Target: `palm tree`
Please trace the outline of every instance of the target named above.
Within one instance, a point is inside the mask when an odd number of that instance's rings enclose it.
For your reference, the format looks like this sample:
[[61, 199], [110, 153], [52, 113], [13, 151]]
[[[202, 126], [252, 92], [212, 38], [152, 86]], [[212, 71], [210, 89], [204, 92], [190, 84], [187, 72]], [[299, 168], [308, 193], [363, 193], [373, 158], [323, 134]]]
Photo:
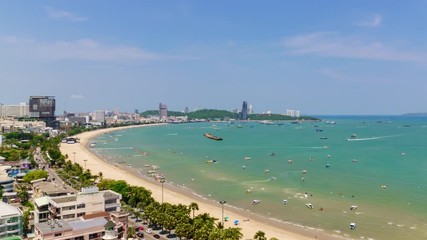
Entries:
[[254, 239], [257, 240], [267, 240], [266, 236], [265, 238], [265, 233], [262, 231], [257, 231], [254, 236]]
[[29, 200], [29, 196], [28, 189], [25, 185], [21, 184], [17, 185], [16, 188], [17, 195], [21, 200], [21, 202], [27, 202]]
[[198, 204], [194, 202], [192, 202], [189, 206], [189, 207], [193, 212], [193, 217], [192, 217], [194, 220], [195, 210], [199, 210]]
[[231, 240], [238, 240], [242, 238], [243, 236], [243, 234], [241, 232], [241, 228], [230, 228], [223, 230], [223, 234], [222, 238], [224, 239]]

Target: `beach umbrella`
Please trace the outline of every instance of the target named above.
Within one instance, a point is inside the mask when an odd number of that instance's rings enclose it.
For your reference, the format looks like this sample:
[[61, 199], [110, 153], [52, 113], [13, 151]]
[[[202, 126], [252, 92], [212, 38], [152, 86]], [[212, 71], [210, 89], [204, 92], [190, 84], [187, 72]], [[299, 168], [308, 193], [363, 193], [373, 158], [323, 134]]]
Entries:
[[228, 221], [228, 216], [225, 216], [224, 219], [226, 221]]
[[240, 220], [234, 220], [234, 225], [238, 225], [239, 221]]

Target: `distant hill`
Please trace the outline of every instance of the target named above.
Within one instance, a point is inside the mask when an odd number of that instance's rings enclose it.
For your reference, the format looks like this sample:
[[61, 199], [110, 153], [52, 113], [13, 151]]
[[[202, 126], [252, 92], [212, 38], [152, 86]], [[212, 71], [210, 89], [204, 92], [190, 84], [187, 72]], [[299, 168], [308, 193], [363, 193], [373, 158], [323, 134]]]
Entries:
[[404, 113], [406, 114], [402, 114], [402, 116], [427, 116], [427, 113]]
[[[190, 120], [199, 119], [219, 119], [223, 120], [226, 118], [234, 119], [238, 119], [238, 114], [225, 110], [207, 109], [203, 109], [188, 113], [187, 115]], [[249, 114], [248, 116], [250, 120], [269, 120], [273, 121], [300, 120], [321, 120], [314, 117], [306, 116], [302, 116], [298, 118], [288, 116], [279, 114]], [[139, 115], [146, 117], [150, 115], [158, 115], [160, 111], [156, 110], [150, 110], [143, 112]], [[168, 116], [186, 116], [183, 112], [172, 111], [168, 111]]]

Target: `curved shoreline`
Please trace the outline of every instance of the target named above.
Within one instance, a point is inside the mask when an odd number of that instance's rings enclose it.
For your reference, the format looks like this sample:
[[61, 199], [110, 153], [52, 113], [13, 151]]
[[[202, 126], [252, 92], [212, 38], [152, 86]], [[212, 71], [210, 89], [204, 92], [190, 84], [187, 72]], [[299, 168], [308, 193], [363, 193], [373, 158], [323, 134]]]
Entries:
[[[63, 155], [67, 154], [70, 160], [83, 166], [85, 165], [94, 175], [101, 171], [104, 177], [117, 180], [124, 180], [133, 185], [142, 186], [151, 191], [153, 196], [157, 201], [161, 201], [162, 195], [161, 184], [153, 179], [144, 176], [134, 169], [129, 169], [119, 164], [114, 165], [110, 162], [92, 151], [88, 147], [91, 140], [101, 134], [137, 127], [157, 126], [163, 124], [152, 124], [150, 125], [140, 125], [114, 128], [102, 129], [82, 133], [76, 136], [80, 139], [80, 143], [73, 144], [61, 143], [60, 148]], [[258, 230], [265, 232], [268, 239], [274, 237], [281, 239], [297, 240], [320, 239], [343, 239], [340, 237], [326, 233], [321, 230], [302, 226], [294, 223], [282, 222], [266, 217], [242, 210], [236, 207], [225, 204], [224, 209], [230, 219], [237, 219], [241, 220], [238, 226], [243, 234], [243, 239], [251, 239]], [[165, 201], [174, 204], [180, 204], [188, 205], [192, 202], [196, 202], [199, 206], [199, 212], [206, 212], [216, 218], [221, 219], [221, 204], [197, 194], [190, 189], [168, 184], [164, 184], [163, 197]], [[235, 227], [232, 221], [225, 222], [225, 227]]]

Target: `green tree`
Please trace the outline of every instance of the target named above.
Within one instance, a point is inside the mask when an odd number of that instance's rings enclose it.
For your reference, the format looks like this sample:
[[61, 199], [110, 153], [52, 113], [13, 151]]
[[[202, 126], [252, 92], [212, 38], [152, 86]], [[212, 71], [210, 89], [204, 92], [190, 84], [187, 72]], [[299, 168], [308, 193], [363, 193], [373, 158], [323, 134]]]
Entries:
[[189, 206], [189, 207], [193, 212], [193, 220], [195, 215], [195, 210], [199, 210], [198, 204], [194, 202], [192, 202]]
[[194, 230], [193, 226], [189, 223], [180, 223], [176, 226], [175, 233], [176, 235], [181, 238], [184, 237], [187, 239], [192, 239], [194, 234]]
[[129, 227], [128, 230], [128, 237], [132, 237], [132, 238], [136, 236], [136, 231], [134, 227]]
[[4, 186], [0, 185], [0, 201], [2, 201], [3, 195], [3, 187]]
[[273, 237], [268, 240], [279, 240], [275, 237]]
[[265, 233], [262, 231], [257, 231], [254, 236], [254, 238], [253, 236], [254, 240], [267, 240], [266, 236], [265, 238]]
[[29, 232], [29, 222], [30, 212], [31, 211], [27, 210], [23, 213], [22, 221], [23, 227], [23, 233], [25, 234]]
[[24, 177], [22, 182], [29, 183], [34, 180], [43, 178], [47, 178], [49, 174], [47, 171], [41, 170], [34, 170], [30, 172], [28, 172]]
[[20, 184], [16, 186], [16, 189], [17, 195], [21, 200], [21, 202], [26, 203], [29, 199], [28, 187], [23, 184]]
[[222, 231], [223, 235], [223, 239], [232, 240], [238, 240], [242, 238], [243, 236], [243, 235], [240, 228], [227, 228], [229, 229], [225, 229]]

